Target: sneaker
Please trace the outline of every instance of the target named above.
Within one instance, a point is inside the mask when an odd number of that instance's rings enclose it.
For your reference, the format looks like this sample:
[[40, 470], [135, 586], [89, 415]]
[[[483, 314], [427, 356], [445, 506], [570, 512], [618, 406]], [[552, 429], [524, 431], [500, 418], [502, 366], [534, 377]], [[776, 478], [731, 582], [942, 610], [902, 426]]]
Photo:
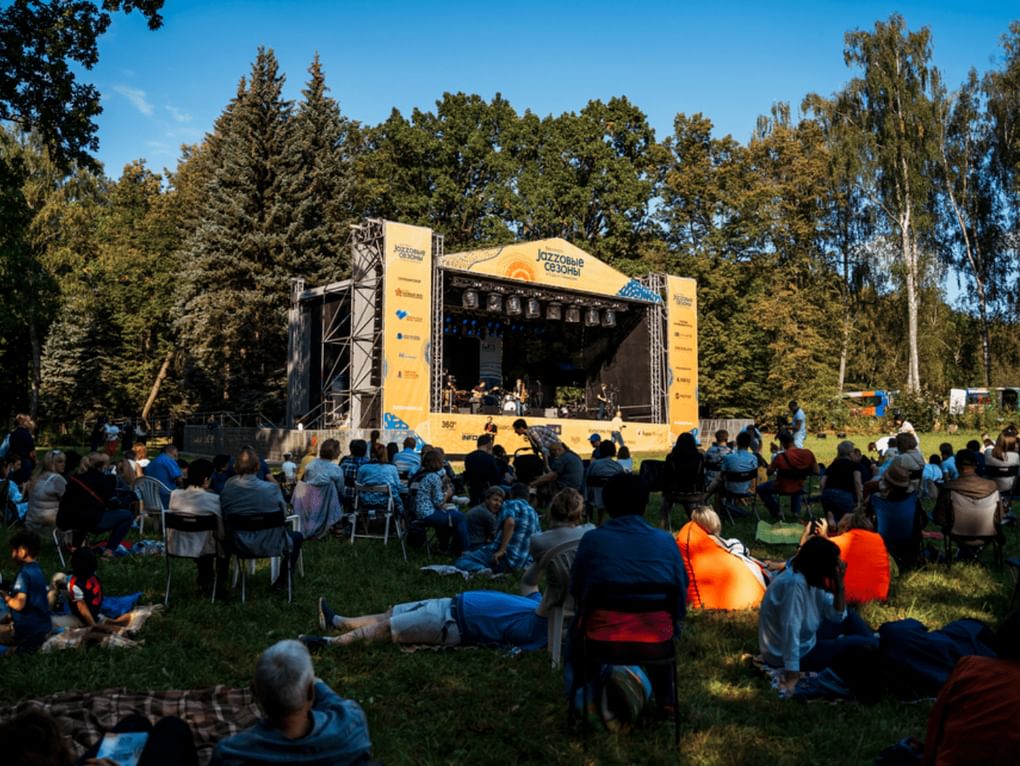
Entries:
[[298, 636], [298, 640], [306, 646], [309, 650], [327, 647], [330, 643], [326, 637], [301, 634]]
[[335, 628], [335, 617], [338, 615], [330, 608], [324, 596], [318, 599], [318, 617], [321, 630], [329, 630]]

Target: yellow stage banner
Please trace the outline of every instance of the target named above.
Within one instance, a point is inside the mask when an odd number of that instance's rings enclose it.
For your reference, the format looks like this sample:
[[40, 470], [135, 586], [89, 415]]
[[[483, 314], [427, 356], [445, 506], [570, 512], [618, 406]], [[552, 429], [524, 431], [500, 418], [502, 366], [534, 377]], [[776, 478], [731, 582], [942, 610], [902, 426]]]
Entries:
[[430, 401], [430, 361], [432, 278], [432, 229], [386, 221], [384, 230], [383, 345], [382, 425], [384, 429], [408, 429], [428, 422]]
[[545, 287], [569, 289], [587, 293], [655, 303], [661, 302], [660, 298], [637, 280], [627, 276], [561, 238], [553, 238], [538, 241], [517, 243], [493, 248], [445, 255], [441, 260], [442, 268], [465, 272], [480, 276], [519, 281]]
[[667, 382], [669, 427], [674, 439], [683, 432], [692, 431], [699, 437], [698, 396], [698, 378], [697, 303], [696, 280], [672, 276], [667, 276], [666, 284], [667, 302], [667, 335], [666, 339], [668, 364]]

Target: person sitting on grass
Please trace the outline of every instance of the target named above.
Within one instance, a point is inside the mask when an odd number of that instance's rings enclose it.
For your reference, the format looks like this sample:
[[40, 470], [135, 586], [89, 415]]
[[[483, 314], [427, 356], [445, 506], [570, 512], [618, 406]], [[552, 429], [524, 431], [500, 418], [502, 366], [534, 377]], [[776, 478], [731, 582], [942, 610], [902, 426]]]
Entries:
[[1016, 712], [1020, 703], [1020, 611], [1014, 611], [1003, 620], [995, 636], [996, 657], [966, 656], [958, 661], [951, 675], [943, 686], [929, 715], [922, 763], [926, 766], [987, 763], [1003, 764], [1020, 762], [1020, 728], [1016, 724]]
[[302, 635], [298, 639], [311, 648], [351, 644], [359, 641], [430, 645], [449, 647], [463, 645], [491, 646], [496, 645], [516, 647], [526, 651], [541, 650], [547, 645], [547, 620], [535, 612], [541, 601], [541, 594], [536, 591], [524, 597], [497, 591], [467, 591], [453, 597], [437, 598], [398, 604], [384, 612], [344, 618], [333, 611], [324, 598], [319, 598], [319, 625], [323, 630], [334, 629], [342, 631], [342, 635], [330, 637]]
[[11, 651], [22, 653], [32, 653], [39, 649], [52, 629], [52, 624], [47, 599], [47, 586], [42, 570], [36, 560], [39, 554], [41, 543], [39, 536], [29, 530], [21, 530], [10, 537], [8, 543], [13, 561], [20, 567], [14, 580], [8, 591], [5, 583], [0, 586], [4, 602], [9, 610], [10, 626], [0, 626], [0, 653]]
[[761, 603], [758, 634], [761, 655], [767, 665], [782, 670], [780, 688], [786, 694], [792, 693], [803, 671], [821, 671], [831, 666], [849, 649], [857, 647], [878, 647], [878, 641], [869, 627], [853, 612], [847, 610], [844, 583], [846, 564], [841, 560], [839, 547], [822, 536], [810, 535], [801, 546], [788, 567], [771, 582]]
[[537, 514], [528, 501], [530, 493], [529, 487], [522, 483], [516, 483], [511, 489], [509, 498], [504, 502], [497, 521], [499, 535], [497, 539], [479, 549], [463, 555], [455, 561], [454, 566], [464, 571], [472, 572], [481, 571], [487, 568], [494, 572], [509, 572], [523, 569], [531, 563], [530, 552], [530, 543], [532, 536], [540, 530], [540, 522]]
[[296, 640], [285, 640], [275, 644], [262, 653], [257, 661], [251, 688], [266, 717], [250, 728], [216, 743], [211, 762], [214, 766], [235, 766], [278, 763], [326, 766], [348, 766], [371, 763], [371, 743], [365, 713], [357, 702], [341, 698], [324, 682], [316, 677], [307, 648]]
[[[889, 554], [882, 538], [875, 530], [865, 511], [860, 510], [842, 517], [838, 525], [837, 534], [828, 538], [839, 547], [842, 560], [847, 564], [844, 582], [847, 604], [854, 605], [876, 600], [883, 601], [888, 597], [891, 578]], [[831, 534], [831, 529], [824, 521], [819, 523], [821, 535]]]
[[468, 511], [466, 515], [470, 545], [469, 550], [476, 550], [491, 542], [495, 538], [497, 531], [497, 518], [501, 510], [505, 497], [505, 491], [500, 486], [491, 486], [484, 491], [480, 503]]
[[73, 553], [70, 561], [72, 574], [67, 583], [67, 594], [71, 611], [65, 615], [52, 615], [53, 625], [62, 628], [96, 628], [100, 633], [117, 632], [117, 628], [130, 625], [131, 617], [128, 612], [116, 618], [103, 618], [101, 611], [104, 599], [104, 593], [102, 583], [98, 576], [98, 560], [94, 552], [89, 547], [81, 547]]

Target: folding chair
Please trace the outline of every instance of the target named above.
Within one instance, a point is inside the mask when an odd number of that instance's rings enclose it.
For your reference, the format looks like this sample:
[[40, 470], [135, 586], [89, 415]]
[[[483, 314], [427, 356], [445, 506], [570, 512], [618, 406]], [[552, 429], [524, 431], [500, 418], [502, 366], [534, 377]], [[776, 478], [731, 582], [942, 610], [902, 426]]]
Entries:
[[875, 494], [870, 497], [870, 502], [875, 512], [878, 534], [882, 537], [888, 551], [901, 566], [914, 563], [920, 546], [920, 539], [917, 528], [917, 497], [912, 493], [899, 500], [889, 500]]
[[[197, 514], [184, 514], [168, 511], [162, 516], [163, 537], [167, 576], [164, 604], [168, 606], [171, 586], [172, 573], [171, 558], [184, 558], [196, 560], [200, 557], [172, 552], [173, 544], [173, 539], [170, 534], [170, 530], [181, 533], [204, 533], [215, 536], [220, 524], [220, 518], [213, 513]], [[214, 565], [213, 570], [213, 585], [211, 602], [215, 604], [215, 596], [217, 584], [218, 567]]]
[[[246, 569], [240, 562], [253, 561], [263, 558], [271, 559], [277, 557], [289, 556], [288, 545], [284, 544], [278, 548], [273, 549], [267, 544], [254, 546], [260, 551], [256, 554], [251, 552], [243, 554], [238, 551], [239, 547], [232, 537], [235, 532], [268, 532], [289, 526], [284, 511], [273, 511], [265, 513], [227, 516], [224, 520], [227, 530], [227, 538], [230, 543], [229, 548], [236, 564], [233, 580], [236, 585], [238, 574], [240, 575], [242, 591], [242, 604], [246, 601]], [[292, 601], [292, 567], [287, 566], [288, 604]], [[244, 545], [250, 552], [253, 546], [249, 541]], [[282, 540], [290, 541], [285, 529]]]
[[[679, 745], [679, 714], [677, 672], [677, 656], [674, 638], [653, 642], [597, 640], [589, 637], [587, 621], [593, 613], [605, 611], [638, 614], [664, 613], [669, 616], [671, 625], [677, 622], [680, 595], [677, 583], [671, 583], [609, 584], [592, 585], [583, 597], [573, 629], [573, 678], [569, 701], [570, 716], [574, 716], [574, 702], [578, 688], [583, 690], [583, 710], [588, 710], [589, 681], [600, 666], [610, 665], [668, 666], [672, 669], [669, 676], [672, 693], [675, 745]], [[584, 733], [588, 732], [588, 715], [582, 715]]]
[[985, 478], [995, 480], [999, 487], [999, 493], [1004, 505], [1004, 512], [1010, 511], [1014, 494], [1015, 486], [1017, 477], [1020, 472], [1020, 465], [997, 466], [985, 464]]
[[64, 553], [65, 548], [69, 548], [73, 533], [73, 530], [64, 530], [54, 527], [52, 531], [52, 538], [63, 570], [67, 566]]
[[800, 497], [802, 501], [802, 508], [805, 508], [810, 515], [811, 507], [811, 498], [809, 492], [809, 486], [810, 478], [813, 474], [810, 471], [789, 469], [777, 469], [777, 480], [795, 481], [800, 480], [804, 481], [800, 489], [794, 492], [786, 492], [774, 491], [774, 493], [777, 496], [780, 510], [780, 519], [785, 521], [782, 506], [782, 497], [790, 498], [790, 505], [792, 510], [792, 497]]
[[[757, 491], [758, 469], [754, 468], [744, 471], [720, 471], [721, 482], [717, 491], [720, 499], [720, 506], [726, 513], [731, 523], [735, 522], [732, 514], [736, 513], [739, 516], [753, 515], [757, 521], [761, 520], [757, 510]], [[749, 491], [743, 493], [730, 491], [726, 488], [728, 483], [736, 484], [750, 482]], [[738, 501], [751, 500], [751, 510], [747, 511]]]
[[993, 543], [995, 565], [1002, 568], [1003, 546], [1002, 534], [997, 520], [1000, 504], [999, 492], [995, 492], [985, 497], [975, 499], [956, 491], [950, 490], [950, 502], [952, 513], [952, 525], [944, 529], [945, 551], [948, 567], [952, 562], [952, 543], [956, 542], [959, 553], [963, 551], [965, 546], [975, 551], [975, 556], [979, 554], [988, 543]]
[[163, 503], [162, 492], [170, 493], [172, 489], [153, 477], [143, 476], [133, 480], [132, 489], [140, 500], [141, 506], [138, 518], [139, 522], [139, 536], [143, 535], [146, 515], [154, 515], [161, 520], [168, 509]]
[[547, 644], [551, 657], [552, 669], [558, 668], [561, 662], [564, 622], [567, 617], [572, 617], [575, 611], [574, 600], [569, 591], [570, 573], [580, 538], [578, 537], [559, 544], [544, 553], [540, 560], [527, 570], [522, 579], [522, 586], [537, 587], [544, 574], [546, 583], [542, 600], [535, 615], [547, 617], [548, 639]]
[[[395, 512], [396, 505], [391, 487], [387, 484], [373, 485], [366, 485], [355, 483], [354, 505], [353, 512], [348, 515], [351, 526], [350, 542], [353, 544], [355, 537], [383, 539], [384, 545], [388, 544], [389, 534], [391, 524], [400, 542], [405, 562], [407, 557], [402, 520]], [[382, 535], [369, 533], [369, 522], [376, 510], [382, 511], [384, 526]], [[370, 501], [366, 503], [364, 495], [385, 496], [383, 504]], [[357, 530], [357, 523], [360, 516], [364, 532], [359, 534]]]

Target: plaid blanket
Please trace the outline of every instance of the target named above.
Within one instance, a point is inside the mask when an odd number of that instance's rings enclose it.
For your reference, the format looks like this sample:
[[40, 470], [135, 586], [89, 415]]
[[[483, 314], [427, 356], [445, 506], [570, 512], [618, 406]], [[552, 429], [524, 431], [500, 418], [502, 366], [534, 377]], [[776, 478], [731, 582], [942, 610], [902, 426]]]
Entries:
[[188, 723], [192, 730], [200, 764], [208, 764], [211, 759], [213, 748], [218, 741], [250, 727], [261, 717], [250, 690], [216, 686], [207, 689], [133, 692], [120, 687], [90, 693], [66, 692], [20, 703], [12, 707], [0, 708], [0, 720], [11, 718], [34, 707], [42, 708], [56, 719], [62, 732], [78, 758], [120, 720], [130, 714], [142, 715], [154, 723], [166, 715], [176, 715]]

